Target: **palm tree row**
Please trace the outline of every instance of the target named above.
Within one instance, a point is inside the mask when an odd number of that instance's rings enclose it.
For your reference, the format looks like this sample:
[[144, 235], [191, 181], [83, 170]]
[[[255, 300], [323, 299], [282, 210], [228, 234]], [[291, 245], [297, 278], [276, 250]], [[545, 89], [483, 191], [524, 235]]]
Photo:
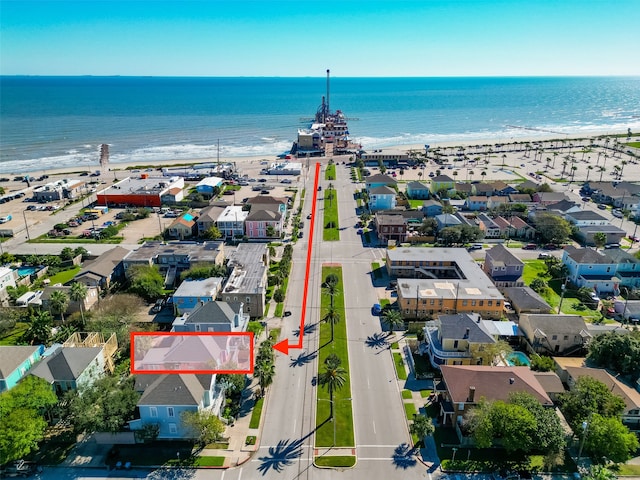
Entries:
[[254, 374], [258, 379], [261, 391], [261, 396], [264, 396], [268, 387], [272, 384], [275, 374], [275, 357], [273, 349], [273, 342], [269, 336], [264, 342], [262, 342], [259, 348], [254, 370]]

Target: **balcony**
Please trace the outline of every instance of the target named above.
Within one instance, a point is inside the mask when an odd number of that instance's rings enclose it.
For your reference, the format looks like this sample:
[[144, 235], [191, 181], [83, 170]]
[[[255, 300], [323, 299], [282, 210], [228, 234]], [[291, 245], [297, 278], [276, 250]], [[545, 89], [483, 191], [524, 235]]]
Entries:
[[435, 328], [429, 328], [425, 333], [425, 342], [428, 347], [428, 351], [431, 361], [434, 366], [441, 364], [445, 362], [438, 360], [451, 359], [460, 359], [471, 358], [470, 354], [467, 350], [463, 351], [448, 351], [444, 350], [438, 338], [438, 330]]

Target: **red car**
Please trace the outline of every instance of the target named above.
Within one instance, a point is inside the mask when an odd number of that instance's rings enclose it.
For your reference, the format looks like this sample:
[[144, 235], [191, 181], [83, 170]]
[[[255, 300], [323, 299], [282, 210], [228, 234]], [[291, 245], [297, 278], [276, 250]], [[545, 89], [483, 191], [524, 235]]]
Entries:
[[537, 245], [533, 243], [530, 243], [522, 247], [523, 249], [528, 250], [533, 250], [537, 249]]

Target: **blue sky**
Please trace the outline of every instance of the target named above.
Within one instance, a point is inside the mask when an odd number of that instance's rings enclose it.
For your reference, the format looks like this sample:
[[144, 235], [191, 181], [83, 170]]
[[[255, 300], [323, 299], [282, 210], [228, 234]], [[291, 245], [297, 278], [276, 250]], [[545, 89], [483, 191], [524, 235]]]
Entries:
[[110, 1], [0, 0], [0, 73], [6, 75], [148, 75], [197, 76], [322, 76], [327, 67], [337, 76], [616, 75], [640, 75], [640, 30], [637, 26], [638, 0], [490, 0], [290, 1], [203, 0], [199, 1]]

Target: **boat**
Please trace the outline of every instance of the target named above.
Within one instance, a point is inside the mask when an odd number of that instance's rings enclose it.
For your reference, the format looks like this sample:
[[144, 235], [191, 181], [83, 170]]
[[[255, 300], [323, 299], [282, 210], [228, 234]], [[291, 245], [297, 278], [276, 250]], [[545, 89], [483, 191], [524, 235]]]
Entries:
[[322, 97], [322, 101], [309, 128], [298, 129], [297, 139], [293, 144], [290, 154], [298, 157], [313, 156], [331, 156], [352, 153], [356, 147], [350, 140], [347, 122], [347, 118], [341, 110], [331, 111], [330, 106], [330, 70], [327, 68], [327, 95]]

